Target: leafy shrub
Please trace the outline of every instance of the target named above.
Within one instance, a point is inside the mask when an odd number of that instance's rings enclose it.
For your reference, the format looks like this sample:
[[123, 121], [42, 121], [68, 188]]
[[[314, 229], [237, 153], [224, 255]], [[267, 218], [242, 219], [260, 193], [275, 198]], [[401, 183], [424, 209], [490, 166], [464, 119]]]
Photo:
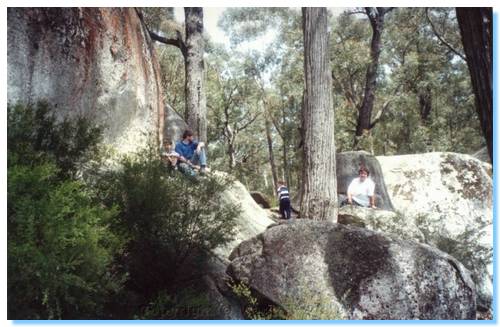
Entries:
[[164, 319], [168, 320], [193, 319], [213, 319], [217, 318], [214, 314], [216, 311], [206, 294], [198, 289], [192, 287], [177, 291], [177, 294], [171, 295], [164, 291], [160, 292], [145, 308], [140, 316], [136, 316], [135, 318], [142, 319]]
[[9, 160], [15, 160], [19, 164], [30, 165], [52, 160], [59, 169], [57, 173], [60, 178], [72, 178], [76, 176], [79, 164], [95, 155], [102, 135], [102, 127], [96, 126], [84, 117], [76, 117], [71, 120], [67, 118], [58, 120], [46, 102], [38, 102], [36, 106], [8, 105], [8, 140]]
[[[116, 217], [117, 211], [115, 207], [105, 208], [95, 202], [90, 192], [82, 182], [69, 177], [76, 173], [75, 162], [94, 145], [98, 138], [88, 136], [96, 132], [86, 120], [79, 120], [77, 128], [71, 123], [56, 124], [44, 103], [35, 108], [21, 106], [9, 107], [8, 146], [8, 311], [9, 319], [80, 319], [101, 317], [104, 303], [122, 284], [121, 276], [109, 270], [114, 255], [120, 248], [121, 242], [108, 229], [109, 222]], [[77, 130], [68, 131], [70, 127]]]
[[297, 285], [298, 291], [302, 294], [300, 299], [292, 297], [282, 300], [283, 308], [275, 304], [268, 303], [257, 297], [246, 283], [230, 281], [229, 286], [233, 292], [240, 301], [244, 309], [243, 311], [245, 318], [252, 320], [341, 320], [346, 319], [340, 304], [332, 304], [330, 297], [322, 296], [302, 285]]
[[204, 265], [213, 249], [232, 240], [234, 234], [235, 220], [239, 210], [235, 204], [222, 204], [220, 197], [231, 181], [214, 175], [201, 178], [193, 178], [187, 177], [176, 171], [167, 171], [160, 160], [155, 145], [136, 155], [123, 158], [122, 169], [108, 173], [101, 177], [99, 195], [107, 206], [118, 205], [121, 209], [118, 219], [113, 226], [114, 230], [128, 240], [125, 254], [120, 261], [124, 270], [129, 274], [128, 289], [142, 296], [144, 305], [164, 290], [169, 294], [174, 294], [205, 274]]

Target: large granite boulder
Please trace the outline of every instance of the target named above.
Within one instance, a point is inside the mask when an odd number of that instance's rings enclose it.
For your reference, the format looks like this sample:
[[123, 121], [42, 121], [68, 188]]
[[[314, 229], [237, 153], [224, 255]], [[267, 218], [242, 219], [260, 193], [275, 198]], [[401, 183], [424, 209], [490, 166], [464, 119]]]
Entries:
[[352, 180], [358, 176], [358, 171], [361, 166], [366, 167], [370, 172], [370, 178], [374, 181], [375, 185], [376, 206], [384, 210], [394, 211], [394, 209], [387, 191], [382, 170], [376, 157], [364, 151], [354, 151], [352, 152], [344, 152], [336, 154], [337, 193], [346, 195], [348, 187]]
[[128, 153], [144, 146], [149, 142], [160, 140], [163, 127], [163, 98], [160, 76], [160, 68], [146, 28], [141, 22], [135, 8], [8, 8], [7, 50], [8, 76], [7, 96], [10, 103], [14, 104], [19, 102], [29, 104], [44, 99], [54, 108], [58, 117], [66, 117], [85, 116], [104, 126], [104, 141], [118, 153]]
[[308, 220], [297, 220], [292, 223], [273, 226], [263, 233], [240, 244], [231, 254], [228, 272], [235, 280], [247, 284], [260, 298], [284, 308], [287, 312], [293, 312], [296, 304], [309, 305], [311, 312], [318, 312], [317, 307], [321, 306], [322, 318], [337, 319], [476, 319], [475, 287], [468, 270], [459, 262], [447, 254], [429, 246], [411, 241], [401, 240], [390, 234], [385, 234], [361, 228]]
[[492, 268], [493, 232], [492, 222], [493, 216], [492, 197], [493, 189], [491, 165], [467, 155], [451, 153], [427, 153], [423, 154], [382, 157], [377, 157], [382, 168], [383, 176], [393, 204], [397, 212], [405, 217], [403, 224], [412, 224], [417, 226], [425, 237], [424, 242], [437, 247], [455, 257], [473, 272], [473, 278], [477, 285], [478, 309], [486, 310], [491, 306], [492, 296]]
[[[225, 191], [222, 196], [222, 202], [225, 203], [238, 204], [241, 210], [240, 214], [237, 218], [237, 223], [235, 239], [230, 243], [215, 250], [217, 256], [226, 261], [232, 250], [242, 242], [253, 237], [266, 230], [268, 226], [274, 223], [274, 221], [270, 219], [266, 210], [265, 210], [256, 203], [244, 185], [238, 181], [234, 181], [230, 188]], [[223, 172], [215, 172], [216, 174], [225, 175]]]

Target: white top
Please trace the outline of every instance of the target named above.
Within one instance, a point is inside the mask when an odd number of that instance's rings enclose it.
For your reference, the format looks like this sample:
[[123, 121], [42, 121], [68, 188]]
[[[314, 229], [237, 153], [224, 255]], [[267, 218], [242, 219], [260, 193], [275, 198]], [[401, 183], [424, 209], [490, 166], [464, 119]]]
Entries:
[[366, 207], [370, 207], [369, 197], [374, 196], [375, 183], [368, 177], [366, 178], [364, 182], [361, 182], [359, 177], [356, 177], [350, 184], [347, 191], [348, 194], [352, 194], [352, 199], [361, 205]]
[[174, 157], [180, 157], [179, 153], [178, 153], [174, 151], [168, 152], [164, 151], [160, 154], [163, 156]]

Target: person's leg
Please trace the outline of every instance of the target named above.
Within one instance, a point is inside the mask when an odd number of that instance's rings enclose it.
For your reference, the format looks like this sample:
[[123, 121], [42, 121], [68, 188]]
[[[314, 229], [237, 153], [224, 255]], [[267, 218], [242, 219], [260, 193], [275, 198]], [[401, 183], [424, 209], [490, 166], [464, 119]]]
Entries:
[[285, 203], [285, 212], [286, 218], [287, 220], [291, 219], [291, 204], [289, 199], [287, 199], [287, 201]]
[[193, 164], [198, 165], [199, 165], [202, 167], [206, 167], [207, 163], [205, 148], [202, 148], [199, 152], [195, 151], [192, 160]]
[[279, 211], [282, 219], [286, 219], [284, 209], [285, 209], [284, 205], [284, 201], [282, 200], [280, 200], [279, 203]]
[[194, 176], [196, 175], [193, 169], [187, 164], [183, 162], [178, 164], [178, 170], [184, 174], [188, 176]]

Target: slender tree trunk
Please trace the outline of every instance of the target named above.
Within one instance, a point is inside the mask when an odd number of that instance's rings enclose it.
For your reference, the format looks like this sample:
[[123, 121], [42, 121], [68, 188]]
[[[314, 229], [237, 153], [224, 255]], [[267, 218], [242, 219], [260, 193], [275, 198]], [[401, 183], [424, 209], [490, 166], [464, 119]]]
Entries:
[[277, 176], [276, 167], [273, 150], [273, 144], [271, 132], [271, 124], [272, 124], [270, 120], [267, 111], [265, 114], [265, 124], [266, 136], [268, 147], [269, 156], [269, 160], [271, 168], [272, 177], [273, 181], [273, 188], [275, 192], [276, 192], [278, 180]]
[[381, 51], [381, 37], [384, 27], [385, 14], [393, 8], [367, 8], [365, 9], [372, 28], [372, 37], [370, 47], [370, 58], [371, 60], [367, 68], [365, 82], [364, 95], [363, 100], [359, 109], [354, 144], [354, 148], [358, 150], [359, 139], [364, 135], [370, 132], [373, 127], [371, 117], [375, 99], [375, 93], [377, 85], [377, 80], [379, 63], [379, 59]]
[[290, 171], [288, 159], [288, 144], [287, 140], [285, 136], [285, 112], [283, 109], [282, 114], [282, 130], [283, 136], [282, 140], [283, 148], [283, 166], [285, 178], [287, 185], [289, 189], [291, 188]]
[[234, 140], [232, 139], [228, 139], [228, 154], [229, 160], [228, 164], [229, 168], [229, 171], [232, 172], [235, 166], [235, 153]]
[[463, 45], [471, 77], [472, 84], [475, 96], [476, 108], [480, 121], [482, 131], [486, 141], [491, 161], [493, 164], [493, 58], [493, 44], [492, 7], [488, 8], [456, 8], [457, 18], [460, 29]]
[[203, 28], [203, 9], [199, 7], [185, 7], [186, 49], [185, 62], [185, 92], [186, 96], [185, 119], [188, 125], [200, 140], [206, 142], [207, 138], [206, 102], [206, 98], [204, 86], [204, 63], [203, 59], [204, 49]]
[[331, 79], [330, 68], [328, 38], [328, 16], [326, 8], [302, 8], [304, 41], [304, 65], [306, 93], [303, 111], [303, 127], [304, 131], [301, 203], [300, 217], [310, 219], [336, 221], [337, 217], [337, 186], [336, 182], [334, 132], [334, 112], [332, 107], [331, 88], [332, 83]]
[[430, 113], [432, 109], [432, 91], [430, 87], [426, 86], [418, 91], [419, 108], [421, 121], [425, 124], [428, 122]]

